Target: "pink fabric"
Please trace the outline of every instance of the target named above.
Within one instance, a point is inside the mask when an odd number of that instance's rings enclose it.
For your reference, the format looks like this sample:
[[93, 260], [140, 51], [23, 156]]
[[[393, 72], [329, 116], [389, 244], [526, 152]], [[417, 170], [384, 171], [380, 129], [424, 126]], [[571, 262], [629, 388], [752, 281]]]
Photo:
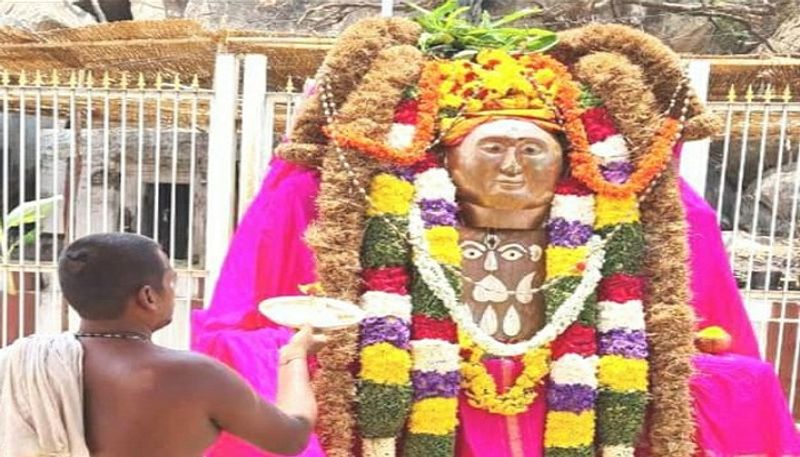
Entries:
[[[311, 253], [302, 240], [306, 227], [315, 216], [314, 203], [318, 188], [316, 174], [276, 159], [258, 194], [240, 224], [229, 249], [209, 310], [194, 312], [192, 325], [193, 349], [216, 357], [236, 370], [267, 400], [274, 400], [276, 389], [277, 351], [288, 339], [292, 332], [269, 322], [257, 312], [257, 304], [267, 297], [298, 294], [298, 285], [314, 282], [314, 267]], [[224, 434], [206, 455], [210, 457], [252, 457], [269, 455], [232, 436]], [[321, 457], [325, 455], [314, 437], [307, 450], [300, 455], [307, 457]]]
[[[511, 418], [493, 414], [470, 406], [462, 393], [459, 405], [459, 413], [461, 424], [458, 435], [457, 457], [481, 457], [485, 456], [500, 457], [541, 457], [543, 453], [545, 413], [546, 409], [544, 390], [543, 387], [528, 411]], [[505, 392], [511, 386], [512, 382], [522, 371], [521, 362], [509, 360], [490, 360], [486, 362], [487, 369], [494, 379], [501, 392]], [[503, 376], [503, 369], [508, 370], [508, 375]], [[518, 445], [511, 444], [516, 438]]]
[[741, 297], [726, 254], [714, 211], [685, 181], [681, 180], [680, 187], [688, 224], [688, 238], [691, 255], [691, 278], [692, 302], [698, 317], [698, 326], [702, 328], [715, 325], [722, 327], [733, 337], [730, 352], [755, 357], [760, 357], [756, 338]]
[[716, 356], [701, 354], [694, 358], [696, 373], [691, 384], [697, 419], [697, 441], [701, 450], [697, 456], [731, 457], [746, 456], [780, 457], [791, 456], [800, 456], [800, 440], [779, 382], [771, 365], [751, 357], [736, 355]]
[[[193, 315], [193, 348], [221, 359], [238, 371], [267, 399], [274, 399], [277, 349], [289, 337], [289, 331], [274, 325], [258, 314], [256, 307], [261, 300], [271, 296], [297, 294], [297, 285], [314, 282], [312, 256], [302, 240], [302, 234], [315, 215], [314, 201], [318, 190], [318, 178], [314, 173], [277, 160], [258, 195], [242, 221], [232, 242], [210, 308]], [[777, 379], [768, 365], [754, 358], [734, 355], [720, 357], [701, 355], [695, 361], [699, 373], [692, 382], [698, 425], [698, 440], [707, 456], [761, 455], [765, 456], [800, 455], [799, 441]], [[755, 341], [728, 265], [712, 210], [684, 184], [682, 188], [689, 224], [692, 268], [693, 304], [706, 325], [722, 324], [732, 335], [736, 354], [757, 355]], [[508, 456], [507, 424], [462, 404], [461, 411], [464, 431], [459, 438], [459, 457]], [[526, 457], [540, 455], [545, 411], [543, 394], [520, 422]], [[267, 455], [231, 437], [223, 436], [208, 455], [214, 457], [251, 457]], [[315, 457], [324, 455], [315, 439], [302, 456]], [[500, 367], [489, 366], [491, 374], [499, 377]]]

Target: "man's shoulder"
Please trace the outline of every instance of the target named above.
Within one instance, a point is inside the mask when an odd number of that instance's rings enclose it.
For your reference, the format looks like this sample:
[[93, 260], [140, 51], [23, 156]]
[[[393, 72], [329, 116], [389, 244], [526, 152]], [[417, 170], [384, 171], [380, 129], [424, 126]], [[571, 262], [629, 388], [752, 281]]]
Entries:
[[162, 373], [180, 378], [189, 379], [194, 381], [207, 380], [211, 381], [216, 380], [229, 376], [231, 369], [221, 362], [213, 358], [206, 355], [194, 352], [163, 348], [159, 348], [153, 355], [155, 364]]

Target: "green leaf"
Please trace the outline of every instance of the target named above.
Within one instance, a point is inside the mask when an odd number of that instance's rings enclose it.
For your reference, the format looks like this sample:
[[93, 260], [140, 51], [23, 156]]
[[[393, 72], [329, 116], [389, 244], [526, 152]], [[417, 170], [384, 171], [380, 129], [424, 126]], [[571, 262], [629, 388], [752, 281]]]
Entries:
[[541, 8], [528, 8], [512, 13], [501, 18], [493, 22], [489, 25], [493, 28], [497, 28], [512, 23], [521, 19], [541, 12]]
[[36, 222], [46, 217], [51, 213], [54, 206], [57, 202], [61, 201], [63, 197], [60, 194], [49, 198], [26, 202], [12, 210], [8, 215], [5, 221], [5, 229], [16, 227], [26, 224]]

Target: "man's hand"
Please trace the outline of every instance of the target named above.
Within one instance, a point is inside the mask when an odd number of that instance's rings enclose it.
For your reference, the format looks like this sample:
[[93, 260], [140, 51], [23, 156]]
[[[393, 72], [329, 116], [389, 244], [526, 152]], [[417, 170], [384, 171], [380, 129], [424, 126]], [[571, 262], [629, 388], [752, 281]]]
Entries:
[[295, 359], [305, 359], [308, 355], [313, 354], [320, 350], [327, 342], [327, 338], [325, 335], [315, 334], [310, 326], [305, 326], [297, 332], [285, 346], [281, 348], [280, 353], [281, 365]]

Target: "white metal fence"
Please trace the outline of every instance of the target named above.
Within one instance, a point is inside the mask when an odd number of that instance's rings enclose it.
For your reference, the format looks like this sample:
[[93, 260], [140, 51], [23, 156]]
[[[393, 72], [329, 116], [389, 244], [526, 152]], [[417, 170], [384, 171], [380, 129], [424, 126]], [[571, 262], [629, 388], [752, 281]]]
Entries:
[[[0, 201], [0, 348], [24, 335], [74, 328], [78, 321], [62, 300], [56, 275], [57, 258], [61, 248], [75, 238], [94, 232], [123, 231], [144, 234], [162, 243], [178, 273], [175, 323], [155, 336], [159, 342], [173, 347], [188, 348], [190, 311], [203, 306], [209, 286], [208, 271], [219, 269], [236, 218], [235, 201], [243, 209], [253, 194], [269, 160], [258, 151], [269, 151], [285, 127], [285, 121], [299, 94], [266, 92], [266, 59], [262, 56], [246, 57], [244, 66], [236, 56], [224, 54], [216, 60], [218, 79], [213, 89], [199, 87], [196, 79], [156, 75], [149, 81], [142, 75], [112, 81], [108, 76], [85, 73], [20, 74], [0, 73], [0, 142], [2, 146], [2, 195]], [[244, 93], [238, 90], [240, 68], [245, 68]], [[240, 159], [239, 189], [235, 189], [237, 163]], [[208, 214], [215, 214], [214, 224], [207, 224]]]
[[769, 86], [731, 88], [727, 101], [708, 103], [709, 108], [723, 118], [725, 127], [723, 135], [701, 145], [699, 157], [684, 156], [689, 162], [687, 168], [699, 168], [697, 161], [707, 163], [695, 185], [715, 209], [729, 256], [750, 318], [754, 325], [762, 356], [774, 365], [796, 419], [800, 419], [800, 399], [798, 395], [800, 348], [800, 227], [798, 220], [800, 193], [800, 101], [786, 88], [777, 89]]

